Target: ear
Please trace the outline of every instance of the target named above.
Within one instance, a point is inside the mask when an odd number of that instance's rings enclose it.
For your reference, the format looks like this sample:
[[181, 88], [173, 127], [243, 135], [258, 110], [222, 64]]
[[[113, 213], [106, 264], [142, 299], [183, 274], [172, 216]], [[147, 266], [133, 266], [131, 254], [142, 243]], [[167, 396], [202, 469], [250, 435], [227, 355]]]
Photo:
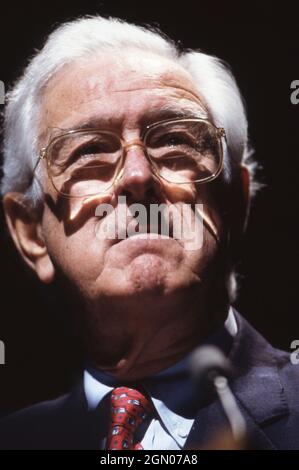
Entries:
[[27, 265], [34, 270], [42, 282], [49, 283], [53, 281], [55, 273], [54, 266], [49, 256], [43, 235], [41, 222], [42, 216], [35, 211], [24, 199], [20, 193], [7, 193], [4, 197], [3, 202], [6, 220], [10, 233], [17, 248]]

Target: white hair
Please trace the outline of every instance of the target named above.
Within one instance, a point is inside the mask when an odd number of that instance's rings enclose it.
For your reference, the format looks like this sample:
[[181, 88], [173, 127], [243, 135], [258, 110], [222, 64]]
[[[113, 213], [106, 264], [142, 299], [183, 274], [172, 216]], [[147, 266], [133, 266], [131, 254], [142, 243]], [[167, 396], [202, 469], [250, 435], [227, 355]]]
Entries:
[[107, 50], [125, 50], [132, 47], [144, 51], [148, 51], [173, 60], [180, 64], [189, 72], [206, 104], [215, 125], [223, 127], [226, 131], [229, 157], [226, 155], [226, 171], [241, 164], [247, 165], [253, 174], [254, 164], [248, 150], [247, 121], [243, 101], [235, 81], [229, 69], [220, 59], [198, 51], [180, 51], [173, 41], [163, 35], [158, 31], [128, 23], [119, 19], [95, 16], [80, 18], [61, 25], [50, 35], [41, 51], [37, 53], [29, 63], [22, 76], [7, 95], [7, 103], [4, 115], [3, 152], [3, 177], [1, 185], [2, 195], [11, 191], [21, 192], [34, 206], [42, 200], [42, 189], [36, 178], [32, 179], [32, 173], [38, 157], [38, 135], [41, 95], [47, 82], [64, 66], [86, 56]]

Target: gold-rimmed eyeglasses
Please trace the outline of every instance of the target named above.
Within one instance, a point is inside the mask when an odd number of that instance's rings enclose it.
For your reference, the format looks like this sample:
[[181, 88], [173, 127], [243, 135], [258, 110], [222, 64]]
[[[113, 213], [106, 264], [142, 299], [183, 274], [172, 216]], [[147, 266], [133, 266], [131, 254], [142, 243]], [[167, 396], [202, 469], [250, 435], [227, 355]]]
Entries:
[[147, 126], [144, 130], [140, 139], [129, 143], [124, 141], [120, 136], [113, 132], [92, 128], [66, 131], [52, 138], [47, 146], [41, 149], [34, 173], [41, 160], [45, 160], [49, 177], [56, 191], [66, 197], [87, 197], [108, 192], [111, 188], [121, 177], [123, 173], [125, 157], [130, 147], [139, 146], [143, 148], [154, 175], [170, 183], [177, 184], [203, 183], [214, 180], [220, 173], [223, 167], [223, 138], [226, 138], [224, 129], [217, 127], [208, 120], [200, 118], [180, 118], [161, 121]]

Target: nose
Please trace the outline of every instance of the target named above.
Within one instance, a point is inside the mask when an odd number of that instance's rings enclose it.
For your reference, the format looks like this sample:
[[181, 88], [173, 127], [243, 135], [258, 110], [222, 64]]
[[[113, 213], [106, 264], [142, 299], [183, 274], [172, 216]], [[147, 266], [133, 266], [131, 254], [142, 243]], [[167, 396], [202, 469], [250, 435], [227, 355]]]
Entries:
[[124, 161], [123, 168], [115, 190], [116, 196], [122, 195], [126, 196], [128, 200], [132, 202], [137, 201], [144, 201], [152, 198], [156, 198], [160, 192], [160, 182], [154, 173], [150, 163], [146, 155], [146, 150], [142, 142], [138, 141], [134, 141], [124, 147]]

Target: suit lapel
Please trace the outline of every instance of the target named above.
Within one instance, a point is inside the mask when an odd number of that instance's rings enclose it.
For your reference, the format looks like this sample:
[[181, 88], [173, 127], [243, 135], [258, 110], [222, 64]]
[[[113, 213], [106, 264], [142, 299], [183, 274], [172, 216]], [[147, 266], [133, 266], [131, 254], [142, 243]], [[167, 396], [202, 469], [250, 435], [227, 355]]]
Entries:
[[[273, 445], [262, 429], [264, 424], [271, 420], [277, 419], [288, 414], [289, 412], [283, 388], [280, 379], [274, 350], [268, 342], [257, 332], [235, 311], [238, 328], [238, 332], [233, 342], [229, 357], [235, 370], [235, 377], [231, 382], [231, 387], [246, 421], [249, 434], [252, 436], [254, 448], [273, 449]], [[185, 448], [203, 448], [227, 425], [227, 421], [219, 402], [216, 400], [199, 410], [186, 442]]]

